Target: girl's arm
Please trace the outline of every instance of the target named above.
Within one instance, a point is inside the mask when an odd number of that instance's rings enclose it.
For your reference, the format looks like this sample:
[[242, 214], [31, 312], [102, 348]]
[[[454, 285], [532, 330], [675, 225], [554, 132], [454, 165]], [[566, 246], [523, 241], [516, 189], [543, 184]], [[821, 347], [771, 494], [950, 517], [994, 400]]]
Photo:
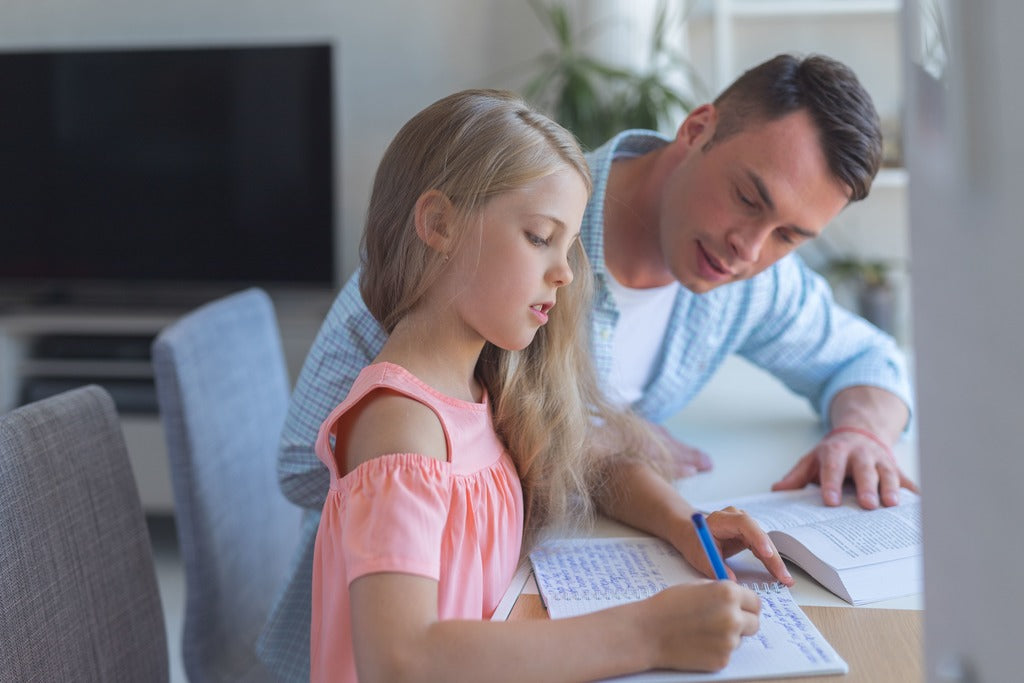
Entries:
[[760, 601], [755, 593], [731, 581], [705, 582], [675, 586], [643, 601], [569, 619], [500, 622], [457, 620], [439, 621], [437, 617], [437, 582], [427, 578], [398, 573], [378, 573], [357, 578], [350, 586], [352, 628], [358, 676], [365, 683], [380, 681], [547, 681], [588, 680], [660, 668], [709, 671], [723, 668], [742, 637], [757, 632]]
[[[742, 636], [757, 632], [760, 601], [755, 593], [732, 582], [705, 582], [672, 587], [647, 600], [571, 619], [500, 622], [438, 619], [438, 581], [424, 577], [394, 572], [383, 572], [357, 577], [349, 586], [353, 644], [359, 679], [365, 683], [378, 681], [501, 680], [559, 681], [601, 678], [658, 668], [714, 670], [723, 667]], [[350, 470], [381, 453], [417, 452], [443, 461], [446, 456], [446, 439], [436, 416], [428, 407], [405, 397], [377, 391], [349, 410], [337, 429], [336, 451], [346, 454], [338, 470]]]
[[[672, 485], [647, 464], [631, 459], [608, 460], [608, 487], [598, 495], [597, 503], [600, 510], [609, 517], [666, 540], [679, 550], [689, 563], [709, 577], [714, 574], [691, 520], [691, 516], [696, 510], [678, 494]], [[749, 548], [779, 582], [792, 586], [793, 580], [772, 542], [754, 519], [732, 507], [710, 514], [707, 519], [709, 528], [721, 547], [723, 556], [727, 557]], [[735, 578], [731, 569], [727, 567], [730, 577]]]

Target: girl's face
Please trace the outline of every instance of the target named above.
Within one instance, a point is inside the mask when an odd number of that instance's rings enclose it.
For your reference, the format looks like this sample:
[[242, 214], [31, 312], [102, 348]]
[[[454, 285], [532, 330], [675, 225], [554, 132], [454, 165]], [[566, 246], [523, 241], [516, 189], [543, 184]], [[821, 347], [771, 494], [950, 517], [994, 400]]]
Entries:
[[465, 239], [451, 259], [446, 276], [454, 310], [471, 333], [504, 349], [519, 350], [530, 344], [539, 328], [547, 322], [550, 311], [556, 304], [558, 290], [572, 281], [573, 273], [568, 263], [568, 252], [578, 238], [588, 197], [584, 181], [574, 169], [565, 168], [517, 189], [495, 196], [476, 214], [468, 218]]

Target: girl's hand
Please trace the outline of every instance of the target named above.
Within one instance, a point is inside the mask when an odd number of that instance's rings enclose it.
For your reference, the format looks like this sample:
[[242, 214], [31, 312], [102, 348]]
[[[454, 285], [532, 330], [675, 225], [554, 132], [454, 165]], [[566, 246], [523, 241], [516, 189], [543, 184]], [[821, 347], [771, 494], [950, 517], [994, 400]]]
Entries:
[[726, 666], [732, 653], [740, 644], [742, 636], [753, 635], [759, 629], [760, 598], [751, 590], [734, 582], [722, 581], [710, 581], [673, 586], [635, 605], [643, 610], [642, 622], [649, 628], [649, 641], [654, 649], [652, 656], [655, 668], [667, 668], [683, 670], [717, 671]]
[[[749, 548], [777, 580], [787, 586], [792, 586], [794, 581], [772, 541], [753, 518], [734, 507], [730, 506], [707, 516], [708, 527], [720, 550], [723, 558], [729, 557]], [[709, 577], [714, 577], [714, 573], [694, 528], [685, 538], [680, 551], [690, 564]], [[726, 570], [730, 577], [735, 580], [735, 575], [732, 569], [726, 566]]]

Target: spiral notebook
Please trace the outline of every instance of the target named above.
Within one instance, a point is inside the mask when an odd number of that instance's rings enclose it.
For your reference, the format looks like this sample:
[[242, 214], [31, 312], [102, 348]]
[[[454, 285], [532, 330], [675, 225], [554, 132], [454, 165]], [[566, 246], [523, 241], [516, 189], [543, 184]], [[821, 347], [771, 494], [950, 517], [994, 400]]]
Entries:
[[[545, 543], [529, 554], [538, 588], [551, 619], [574, 616], [646, 598], [672, 585], [694, 581], [702, 577], [669, 544], [652, 537], [561, 539]], [[652, 683], [745, 680], [807, 675], [842, 674], [848, 672], [848, 666], [794, 601], [788, 588], [776, 583], [746, 584], [760, 595], [762, 607], [759, 633], [744, 638], [724, 669], [714, 673], [696, 673], [672, 671], [654, 671], [609, 680]]]

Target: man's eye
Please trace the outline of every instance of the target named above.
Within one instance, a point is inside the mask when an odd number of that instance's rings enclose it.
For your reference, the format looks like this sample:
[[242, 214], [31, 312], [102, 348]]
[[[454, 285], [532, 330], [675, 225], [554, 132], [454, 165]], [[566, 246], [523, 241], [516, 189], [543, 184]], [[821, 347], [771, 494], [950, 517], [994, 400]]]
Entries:
[[793, 244], [795, 240], [793, 233], [789, 230], [785, 228], [780, 228], [776, 230], [777, 236], [784, 242], [788, 244]]
[[737, 190], [737, 195], [741, 203], [750, 208], [756, 208], [756, 203], [752, 200], [747, 197], [743, 192]]

